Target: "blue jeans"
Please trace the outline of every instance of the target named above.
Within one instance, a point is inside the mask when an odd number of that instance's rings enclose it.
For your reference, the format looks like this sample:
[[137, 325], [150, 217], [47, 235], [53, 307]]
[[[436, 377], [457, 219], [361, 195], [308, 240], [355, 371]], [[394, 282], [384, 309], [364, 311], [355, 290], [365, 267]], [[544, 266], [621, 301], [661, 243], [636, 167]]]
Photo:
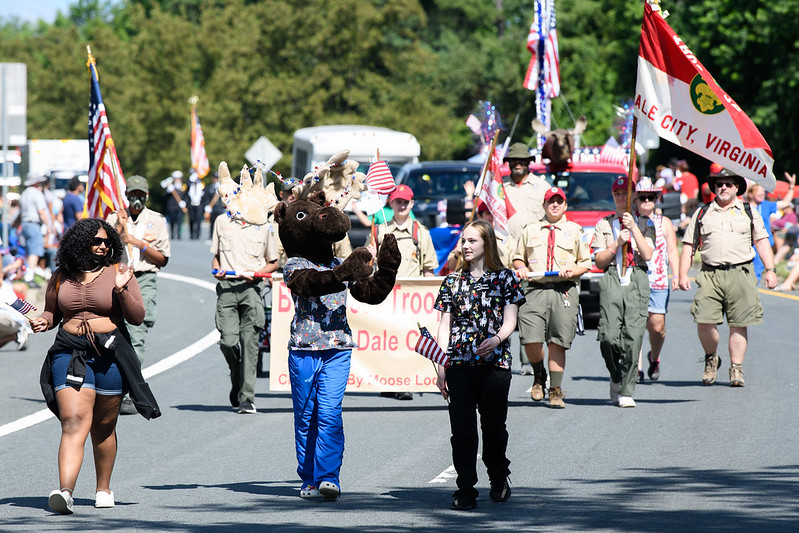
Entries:
[[298, 464], [297, 471], [304, 487], [311, 486], [318, 487], [321, 482], [328, 481], [340, 486], [339, 475], [344, 453], [344, 436], [342, 412], [342, 402], [350, 371], [351, 350], [332, 349], [319, 351], [301, 350], [289, 350], [289, 372], [291, 384], [294, 415], [296, 453]]

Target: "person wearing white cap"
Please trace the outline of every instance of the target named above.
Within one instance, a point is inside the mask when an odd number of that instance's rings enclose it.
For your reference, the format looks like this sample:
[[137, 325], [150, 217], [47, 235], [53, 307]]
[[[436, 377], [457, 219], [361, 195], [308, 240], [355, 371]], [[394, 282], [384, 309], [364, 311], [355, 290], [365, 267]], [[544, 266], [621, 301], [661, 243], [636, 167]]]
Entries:
[[25, 189], [20, 198], [20, 212], [22, 228], [21, 234], [25, 241], [25, 249], [28, 255], [28, 268], [25, 273], [24, 279], [30, 285], [35, 285], [34, 278], [34, 271], [39, 268], [39, 260], [44, 254], [44, 247], [45, 237], [49, 237], [54, 231], [49, 222], [47, 202], [43, 191], [48, 182], [48, 178], [37, 173], [29, 173], [24, 183]]
[[188, 211], [186, 200], [186, 192], [182, 182], [183, 174], [181, 170], [175, 170], [171, 175], [165, 188], [168, 194], [166, 206], [168, 219], [170, 227], [170, 238], [180, 240], [182, 231], [184, 216]]
[[[635, 188], [634, 202], [639, 216], [648, 217], [654, 225], [655, 233], [653, 256], [648, 260], [650, 293], [646, 328], [648, 332], [650, 349], [647, 355], [648, 367], [647, 374], [652, 381], [658, 380], [660, 375], [660, 355], [665, 339], [665, 317], [667, 312], [670, 290], [679, 290], [679, 259], [675, 229], [669, 218], [655, 212], [656, 203], [662, 190], [655, 186], [649, 178], [642, 178]], [[643, 383], [642, 357], [639, 353], [638, 372], [638, 382]], [[669, 282], [669, 268], [673, 276]]]

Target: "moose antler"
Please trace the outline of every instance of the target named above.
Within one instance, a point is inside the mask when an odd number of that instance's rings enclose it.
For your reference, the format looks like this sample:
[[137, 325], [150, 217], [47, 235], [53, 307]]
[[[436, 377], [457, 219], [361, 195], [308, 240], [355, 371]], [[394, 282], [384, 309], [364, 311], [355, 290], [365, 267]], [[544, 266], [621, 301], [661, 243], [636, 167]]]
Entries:
[[248, 167], [245, 165], [242, 169], [240, 176], [240, 183], [236, 184], [231, 177], [227, 162], [221, 161], [218, 173], [220, 181], [217, 192], [221, 199], [228, 213], [233, 219], [257, 225], [267, 224], [269, 214], [278, 202], [274, 189], [274, 183], [270, 183], [264, 188], [262, 174], [260, 169], [256, 167], [254, 179], [251, 179]]
[[327, 204], [343, 209], [350, 199], [360, 199], [361, 191], [366, 189], [365, 181], [366, 177], [363, 173], [357, 171], [358, 165], [356, 161], [348, 160], [349, 150], [343, 150], [335, 154], [325, 163], [312, 172], [305, 175], [301, 184], [291, 189], [297, 199], [306, 199], [315, 193], [321, 191], [325, 193]]

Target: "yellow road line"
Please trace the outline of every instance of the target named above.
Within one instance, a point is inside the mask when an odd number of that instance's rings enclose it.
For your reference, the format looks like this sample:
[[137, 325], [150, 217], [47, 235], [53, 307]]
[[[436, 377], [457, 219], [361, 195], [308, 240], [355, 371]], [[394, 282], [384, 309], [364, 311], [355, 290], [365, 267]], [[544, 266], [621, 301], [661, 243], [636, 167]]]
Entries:
[[759, 289], [760, 294], [761, 293], [788, 299], [799, 301], [799, 295], [796, 295], [785, 292], [768, 290], [769, 289]]

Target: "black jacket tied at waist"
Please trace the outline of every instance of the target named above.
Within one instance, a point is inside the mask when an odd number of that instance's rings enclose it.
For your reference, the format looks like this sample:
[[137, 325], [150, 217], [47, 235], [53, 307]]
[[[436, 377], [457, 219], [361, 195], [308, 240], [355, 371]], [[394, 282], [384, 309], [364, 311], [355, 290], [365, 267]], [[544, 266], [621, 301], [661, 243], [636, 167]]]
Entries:
[[59, 328], [53, 344], [48, 351], [40, 375], [40, 386], [48, 407], [56, 416], [60, 418], [55, 395], [55, 388], [52, 376], [52, 354], [72, 351], [72, 356], [67, 369], [67, 385], [79, 389], [85, 377], [86, 369], [86, 361], [90, 354], [97, 353], [101, 356], [113, 357], [129, 390], [130, 397], [138, 412], [147, 419], [158, 418], [161, 414], [155, 398], [142, 375], [140, 361], [127, 336], [117, 329], [107, 333], [94, 333], [94, 342], [88, 338], [70, 334]]

